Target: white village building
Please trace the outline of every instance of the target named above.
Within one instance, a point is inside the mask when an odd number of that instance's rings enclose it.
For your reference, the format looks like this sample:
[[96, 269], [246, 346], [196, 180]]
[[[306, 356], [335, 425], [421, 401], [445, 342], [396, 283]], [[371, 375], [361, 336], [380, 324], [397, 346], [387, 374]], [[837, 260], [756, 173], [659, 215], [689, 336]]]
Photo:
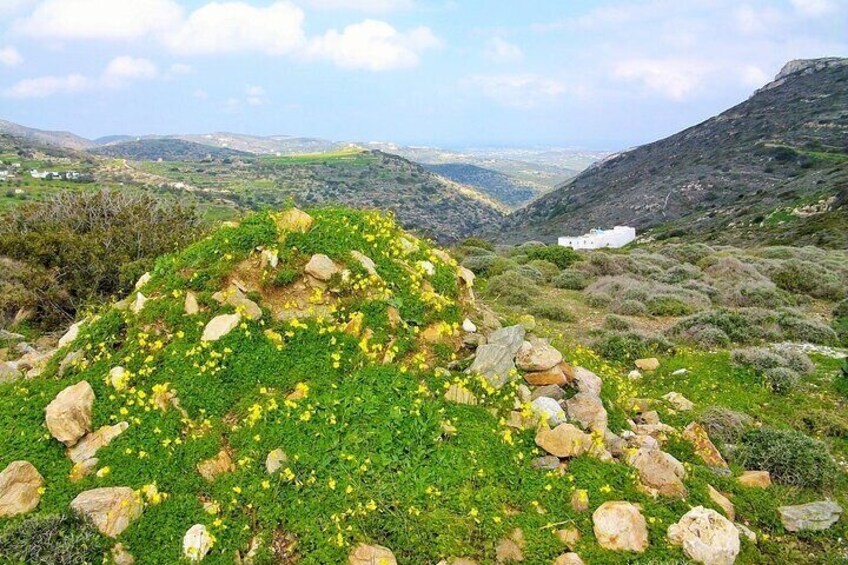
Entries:
[[627, 226], [615, 226], [612, 230], [592, 229], [589, 233], [575, 237], [560, 237], [558, 240], [558, 245], [575, 249], [620, 248], [636, 239], [636, 232], [635, 228]]

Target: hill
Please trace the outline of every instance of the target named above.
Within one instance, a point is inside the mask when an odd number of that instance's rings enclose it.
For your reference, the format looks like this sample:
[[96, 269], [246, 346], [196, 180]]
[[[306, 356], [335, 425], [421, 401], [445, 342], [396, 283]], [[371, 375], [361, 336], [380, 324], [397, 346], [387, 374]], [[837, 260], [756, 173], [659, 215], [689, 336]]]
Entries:
[[95, 146], [95, 142], [68, 132], [60, 131], [52, 131], [42, 130], [26, 127], [15, 123], [0, 119], [0, 133], [2, 133], [36, 142], [41, 144], [71, 149], [82, 150]]
[[490, 197], [510, 207], [515, 207], [527, 202], [538, 195], [538, 187], [528, 183], [523, 183], [500, 172], [473, 165], [462, 163], [439, 164], [423, 165], [425, 169], [462, 184], [474, 187]]
[[515, 241], [530, 239], [554, 240], [557, 236], [582, 233], [591, 228], [621, 224], [634, 225], [641, 231], [658, 228], [656, 235], [736, 241], [788, 242], [846, 246], [845, 189], [848, 171], [848, 59], [833, 58], [790, 62], [773, 81], [753, 94], [748, 100], [706, 121], [667, 138], [607, 158], [508, 218], [501, 230], [491, 232], [502, 240]]
[[111, 143], [90, 149], [92, 153], [109, 157], [122, 158], [139, 161], [145, 160], [188, 161], [195, 161], [207, 159], [219, 159], [241, 157], [248, 157], [248, 153], [226, 148], [215, 147], [173, 138], [151, 138]]

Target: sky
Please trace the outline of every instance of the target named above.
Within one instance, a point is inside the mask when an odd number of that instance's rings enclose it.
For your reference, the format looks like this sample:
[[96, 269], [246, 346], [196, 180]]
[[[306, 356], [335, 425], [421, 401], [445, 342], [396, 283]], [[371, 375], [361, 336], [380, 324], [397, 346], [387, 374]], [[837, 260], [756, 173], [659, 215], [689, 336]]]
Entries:
[[258, 135], [286, 134], [349, 141], [378, 141], [450, 147], [562, 147], [615, 150], [658, 139], [695, 124], [746, 99], [792, 59], [848, 55], [848, 0], [274, 0], [0, 0], [0, 117], [32, 127], [70, 131], [86, 137], [228, 131]]

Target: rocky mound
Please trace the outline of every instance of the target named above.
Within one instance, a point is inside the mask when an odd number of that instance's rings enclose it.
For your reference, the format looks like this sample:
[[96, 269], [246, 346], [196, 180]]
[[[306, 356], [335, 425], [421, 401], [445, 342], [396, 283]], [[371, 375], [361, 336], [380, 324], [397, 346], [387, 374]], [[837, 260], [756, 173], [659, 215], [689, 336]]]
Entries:
[[[662, 423], [647, 401], [634, 400], [631, 421], [613, 420], [601, 377], [564, 359], [564, 354], [520, 325], [502, 327], [496, 316], [473, 301], [473, 275], [440, 250], [410, 236], [381, 214], [332, 209], [255, 215], [223, 229], [178, 255], [163, 257], [127, 299], [72, 326], [53, 353], [30, 351], [20, 360], [5, 364], [0, 393], [0, 517], [0, 549], [16, 547], [4, 533], [34, 517], [73, 512], [111, 540], [106, 562], [149, 564], [180, 562], [354, 564], [435, 563], [537, 563], [628, 562], [636, 553], [671, 559], [684, 555], [705, 563], [732, 563], [740, 551], [740, 534], [733, 522], [734, 505], [665, 449], [670, 438], [682, 435], [706, 467], [728, 475], [727, 465], [697, 423], [680, 433]], [[780, 510], [800, 529], [834, 523], [842, 509], [832, 504], [822, 509]], [[669, 394], [668, 403], [680, 411], [692, 408], [687, 399]], [[757, 486], [769, 478], [761, 473], [744, 479]], [[656, 359], [640, 360], [644, 371], [656, 370]], [[39, 551], [52, 542], [49, 535], [38, 544]]]

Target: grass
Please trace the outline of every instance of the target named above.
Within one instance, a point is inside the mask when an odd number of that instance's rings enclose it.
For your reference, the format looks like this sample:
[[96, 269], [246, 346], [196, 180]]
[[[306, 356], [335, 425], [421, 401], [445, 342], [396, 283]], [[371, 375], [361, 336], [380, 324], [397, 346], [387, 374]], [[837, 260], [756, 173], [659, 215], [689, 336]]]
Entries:
[[295, 165], [307, 165], [316, 164], [331, 165], [337, 163], [343, 163], [355, 166], [364, 166], [371, 163], [375, 160], [368, 152], [356, 147], [352, 147], [328, 152], [295, 155], [275, 156], [261, 156], [260, 161], [267, 164], [276, 166]]

